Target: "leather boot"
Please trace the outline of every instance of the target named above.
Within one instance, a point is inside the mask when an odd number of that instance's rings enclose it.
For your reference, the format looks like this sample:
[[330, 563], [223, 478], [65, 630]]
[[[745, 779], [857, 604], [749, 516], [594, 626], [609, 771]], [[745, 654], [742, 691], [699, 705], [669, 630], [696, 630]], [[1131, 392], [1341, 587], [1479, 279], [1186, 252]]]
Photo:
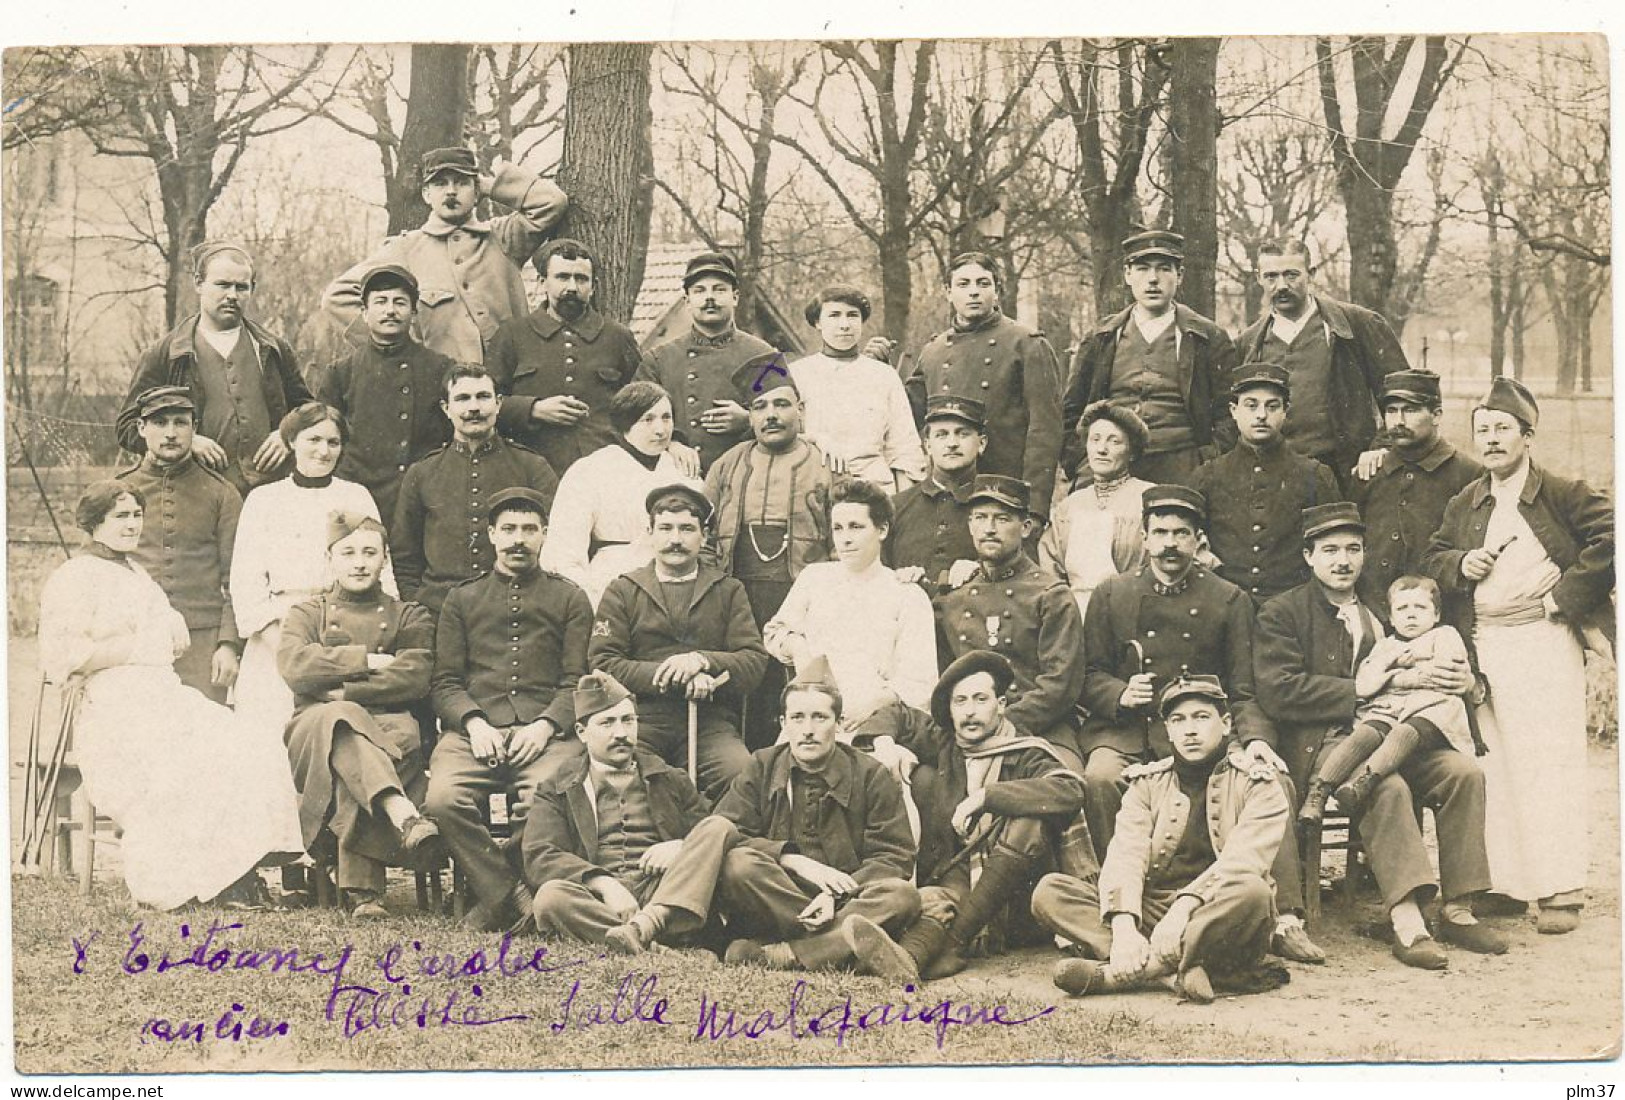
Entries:
[[1303, 804], [1298, 813], [1298, 820], [1301, 826], [1318, 825], [1322, 820], [1327, 800], [1331, 793], [1331, 785], [1318, 777], [1309, 782]]

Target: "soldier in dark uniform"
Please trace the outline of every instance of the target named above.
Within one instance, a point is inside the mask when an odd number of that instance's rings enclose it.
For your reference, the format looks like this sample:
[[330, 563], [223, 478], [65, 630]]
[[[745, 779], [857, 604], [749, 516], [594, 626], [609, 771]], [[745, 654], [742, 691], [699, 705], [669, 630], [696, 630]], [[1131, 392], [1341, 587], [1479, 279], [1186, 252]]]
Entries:
[[1077, 426], [1084, 408], [1101, 399], [1134, 410], [1149, 428], [1149, 441], [1131, 469], [1133, 476], [1154, 483], [1184, 482], [1201, 462], [1216, 456], [1235, 436], [1225, 406], [1227, 376], [1236, 359], [1234, 344], [1221, 326], [1174, 300], [1182, 277], [1185, 238], [1177, 233], [1149, 230], [1129, 237], [1122, 244], [1125, 279], [1135, 304], [1109, 318], [1077, 346], [1063, 406], [1064, 463], [1069, 470], [1079, 465], [1082, 455]]
[[633, 378], [643, 356], [630, 329], [606, 317], [592, 305], [596, 260], [580, 241], [563, 239], [548, 243], [533, 260], [540, 274], [544, 303], [526, 317], [510, 319], [498, 329], [485, 359], [503, 396], [497, 425], [503, 434], [541, 453], [560, 477], [574, 461], [620, 438], [608, 419], [609, 400]]
[[491, 794], [505, 792], [526, 802], [532, 789], [551, 773], [541, 762], [548, 743], [573, 727], [572, 690], [586, 670], [586, 653], [594, 615], [585, 593], [573, 582], [539, 568], [538, 558], [546, 530], [546, 501], [535, 489], [515, 487], [496, 493], [489, 503], [489, 538], [496, 552], [494, 571], [456, 586], [446, 595], [436, 634], [432, 697], [446, 734], [435, 745], [426, 807], [464, 870], [478, 903], [467, 919], [475, 927], [506, 928], [531, 911], [531, 899], [515, 868], [490, 835], [480, 810]]
[[447, 373], [441, 408], [453, 427], [453, 442], [410, 467], [402, 484], [392, 535], [395, 547], [394, 565], [402, 596], [438, 611], [450, 587], [491, 569], [494, 554], [486, 531], [490, 501], [501, 491], [519, 486], [537, 491], [546, 506], [550, 506], [559, 482], [551, 466], [539, 455], [496, 434], [497, 400], [493, 380], [482, 367], [460, 364]]
[[[1388, 618], [1388, 586], [1400, 576], [1419, 573], [1432, 536], [1438, 530], [1451, 497], [1483, 473], [1482, 465], [1447, 442], [1439, 432], [1443, 415], [1439, 375], [1424, 371], [1400, 371], [1385, 376], [1381, 401], [1388, 447], [1378, 468], [1369, 479], [1354, 479], [1351, 492], [1367, 524], [1367, 560], [1358, 585], [1361, 601], [1386, 622]], [[1455, 594], [1445, 594], [1448, 608]]]
[[440, 406], [444, 378], [454, 361], [414, 340], [410, 334], [419, 299], [418, 281], [404, 266], [382, 265], [368, 274], [362, 284], [362, 316], [370, 339], [331, 364], [319, 387], [318, 399], [338, 409], [349, 421], [350, 439], [341, 456], [336, 475], [361, 483], [372, 495], [385, 524], [393, 524], [400, 485], [409, 466], [447, 443], [453, 432]]
[[987, 446], [985, 405], [979, 400], [948, 394], [927, 397], [923, 434], [929, 469], [924, 480], [901, 493], [894, 499], [894, 518], [884, 546], [883, 561], [896, 571], [919, 570], [919, 581], [932, 593], [943, 593], [965, 581], [976, 568], [976, 553], [968, 524], [970, 507], [967, 498], [976, 479], [979, 457]]
[[682, 282], [693, 326], [691, 331], [647, 353], [637, 376], [658, 383], [671, 395], [676, 429], [686, 443], [698, 449], [701, 472], [708, 471], [712, 463], [730, 448], [751, 438], [748, 408], [741, 404], [733, 376], [743, 364], [757, 356], [775, 354], [775, 348], [757, 337], [737, 329], [734, 323], [738, 297], [738, 271], [733, 259], [721, 253], [707, 252], [690, 259]]
[[922, 349], [906, 385], [915, 408], [923, 410], [929, 395], [952, 394], [984, 402], [988, 445], [979, 462], [979, 471], [1020, 479], [1031, 485], [1034, 514], [1048, 517], [1061, 448], [1061, 371], [1055, 352], [1042, 333], [1003, 315], [1000, 310], [998, 264], [985, 253], [967, 252], [952, 258], [947, 269], [946, 295], [953, 312], [953, 327], [929, 341]]
[[139, 490], [146, 501], [146, 518], [138, 548], [130, 555], [159, 584], [173, 607], [185, 617], [192, 643], [173, 665], [181, 682], [223, 705], [237, 674], [242, 646], [228, 593], [231, 562], [242, 498], [234, 486], [193, 458], [191, 447], [195, 429], [195, 405], [186, 387], [163, 385], [143, 392], [136, 400], [139, 433], [146, 452], [139, 465], [120, 473], [117, 479]]
[[1232, 450], [1198, 468], [1188, 482], [1205, 496], [1211, 521], [1207, 530], [1212, 550], [1219, 560], [1217, 574], [1246, 591], [1258, 604], [1308, 579], [1308, 568], [1302, 556], [1296, 519], [1304, 508], [1344, 499], [1332, 472], [1320, 463], [1297, 453], [1286, 445], [1280, 429], [1291, 405], [1287, 372], [1278, 364], [1254, 363], [1240, 369], [1231, 390], [1230, 409], [1241, 438]]
[[1067, 585], [1028, 557], [1022, 547], [1033, 526], [1029, 486], [1013, 478], [979, 474], [967, 501], [970, 507], [969, 526], [979, 560], [978, 571], [966, 584], [938, 598], [939, 657], [944, 665], [978, 648], [999, 652], [1011, 662], [1016, 681], [1008, 699], [1008, 718], [1020, 729], [1075, 750], [1079, 706], [1086, 670], [1082, 622]]

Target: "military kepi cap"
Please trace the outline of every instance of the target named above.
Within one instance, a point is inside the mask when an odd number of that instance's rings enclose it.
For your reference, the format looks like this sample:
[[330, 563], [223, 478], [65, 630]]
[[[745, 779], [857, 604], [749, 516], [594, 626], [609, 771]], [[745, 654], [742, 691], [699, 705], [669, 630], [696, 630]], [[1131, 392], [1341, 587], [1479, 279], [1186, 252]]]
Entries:
[[578, 722], [584, 722], [592, 715], [608, 709], [631, 697], [629, 690], [607, 672], [595, 671], [584, 674], [574, 690], [572, 699], [575, 717]]
[[1203, 493], [1193, 488], [1177, 484], [1160, 484], [1145, 490], [1142, 497], [1142, 514], [1147, 515], [1163, 511], [1179, 511], [1194, 517], [1200, 526], [1207, 523], [1207, 503]]
[[688, 261], [682, 283], [685, 291], [695, 282], [702, 278], [711, 276], [724, 278], [737, 288], [739, 280], [737, 265], [733, 259], [724, 253], [716, 252], [704, 252], [695, 256]]
[[1132, 235], [1122, 242], [1123, 262], [1127, 264], [1149, 257], [1162, 257], [1183, 264], [1186, 239], [1180, 234], [1164, 230], [1151, 230]]
[[473, 152], [465, 147], [449, 147], [431, 150], [423, 155], [421, 174], [422, 180], [426, 182], [438, 174], [447, 171], [477, 179], [478, 175], [478, 164]]
[[782, 352], [772, 351], [753, 356], [735, 370], [730, 378], [739, 396], [738, 401], [748, 408], [756, 397], [778, 388], [788, 388], [799, 393]]
[[1290, 396], [1290, 384], [1287, 370], [1277, 362], [1258, 361], [1244, 364], [1238, 369], [1229, 393], [1235, 397], [1245, 390], [1259, 386], [1269, 386], [1275, 388], [1284, 396]]
[[1430, 408], [1439, 406], [1441, 399], [1440, 376], [1434, 372], [1419, 370], [1406, 370], [1391, 373], [1384, 378], [1381, 393], [1381, 400], [1384, 404], [1393, 398]]
[[701, 489], [693, 484], [685, 482], [676, 482], [655, 487], [646, 495], [645, 506], [648, 516], [653, 517], [658, 507], [674, 500], [684, 502], [695, 508], [702, 525], [708, 521], [713, 511], [712, 504]]
[[166, 385], [151, 388], [144, 391], [137, 397], [137, 411], [140, 418], [144, 419], [162, 411], [173, 409], [180, 409], [195, 412], [196, 408], [189, 389], [181, 386]]
[[1334, 502], [1312, 506], [1302, 510], [1303, 540], [1307, 542], [1323, 534], [1340, 529], [1353, 529], [1363, 534], [1366, 530], [1357, 505], [1351, 502]]
[[548, 508], [546, 499], [536, 490], [521, 486], [504, 489], [494, 494], [490, 501], [487, 511], [488, 522], [494, 522], [499, 512], [505, 508], [532, 511], [538, 514], [545, 524], [548, 517]]
[[393, 264], [376, 266], [367, 273], [362, 284], [362, 301], [365, 302], [368, 296], [375, 291], [394, 289], [404, 289], [415, 305], [419, 299], [419, 285], [414, 275], [405, 267]]
[[1515, 417], [1532, 429], [1537, 425], [1539, 417], [1538, 405], [1532, 393], [1523, 383], [1503, 374], [1493, 380], [1490, 391], [1478, 404], [1478, 408], [1506, 413]]
[[1182, 700], [1193, 697], [1205, 698], [1221, 704], [1228, 704], [1228, 696], [1217, 677], [1210, 675], [1186, 675], [1174, 680], [1163, 689], [1159, 699], [1159, 713], [1164, 717]]
[[326, 545], [330, 548], [338, 542], [361, 530], [373, 530], [385, 537], [385, 529], [379, 520], [362, 512], [351, 510], [334, 510], [328, 515], [326, 535]]
[[967, 504], [973, 504], [979, 501], [993, 501], [1013, 508], [1025, 515], [1030, 513], [1031, 486], [1025, 481], [1002, 475], [983, 474], [976, 476], [971, 492], [967, 498]]
[[954, 687], [967, 678], [982, 672], [990, 673], [996, 692], [1001, 696], [1008, 692], [1015, 679], [1014, 669], [1009, 660], [1001, 654], [991, 650], [973, 650], [953, 661], [945, 670], [933, 690], [930, 702], [931, 715], [941, 729], [952, 734], [954, 727], [949, 704]]
[[986, 404], [978, 399], [950, 394], [940, 394], [927, 397], [926, 410], [923, 420], [927, 423], [940, 419], [956, 419], [971, 425], [979, 430], [986, 430]]

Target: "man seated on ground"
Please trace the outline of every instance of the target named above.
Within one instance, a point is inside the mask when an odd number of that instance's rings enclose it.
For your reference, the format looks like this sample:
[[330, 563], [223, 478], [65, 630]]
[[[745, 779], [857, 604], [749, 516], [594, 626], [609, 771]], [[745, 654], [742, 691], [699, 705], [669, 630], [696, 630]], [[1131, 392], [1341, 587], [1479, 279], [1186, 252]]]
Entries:
[[1216, 988], [1230, 991], [1269, 988], [1286, 981], [1285, 969], [1259, 970], [1273, 935], [1271, 867], [1288, 826], [1288, 801], [1272, 767], [1247, 756], [1232, 741], [1228, 698], [1217, 677], [1202, 675], [1174, 680], [1161, 693], [1160, 707], [1174, 755], [1128, 769], [1129, 787], [1097, 883], [1063, 874], [1048, 874], [1033, 892], [1032, 913], [1042, 925], [1073, 944], [1084, 957], [1064, 960], [1054, 972], [1055, 985], [1073, 995], [1108, 992], [1147, 984], [1172, 974], [1178, 991], [1196, 1003], [1211, 1003]]
[[[535, 891], [532, 909], [539, 930], [629, 953], [640, 951], [662, 930], [667, 937], [698, 929], [705, 921], [718, 864], [726, 849], [719, 844], [683, 843], [708, 810], [685, 773], [639, 747], [639, 723], [635, 698], [608, 673], [594, 671], [582, 677], [573, 695], [577, 733], [586, 747], [586, 754], [571, 761], [556, 778], [540, 783], [526, 819], [523, 846], [526, 879]], [[640, 910], [645, 905], [642, 930], [633, 931], [626, 925]]]
[[870, 756], [839, 741], [842, 699], [825, 662], [817, 662], [788, 684], [783, 693], [783, 739], [776, 745], [758, 751], [716, 808], [716, 817], [700, 824], [684, 845], [731, 843], [716, 884], [716, 901], [734, 938], [726, 949], [725, 962], [781, 969], [829, 969], [850, 965], [855, 957], [848, 930], [858, 921], [880, 933], [906, 927], [920, 912], [919, 893], [910, 881], [917, 852], [904, 811], [902, 788], [890, 773]]
[[277, 668], [296, 696], [296, 709], [286, 735], [306, 848], [313, 846], [324, 827], [337, 836], [337, 880], [346, 901], [358, 918], [388, 917], [383, 904], [386, 863], [399, 860], [435, 863], [443, 849], [436, 824], [418, 813], [428, 790], [418, 726], [410, 710], [429, 693], [434, 625], [431, 614], [419, 605], [394, 599], [382, 591], [379, 581], [388, 553], [384, 530], [377, 519], [340, 510], [329, 516], [327, 554], [334, 587], [313, 600], [293, 607], [283, 625]]
[[[849, 938], [868, 968], [897, 980], [937, 979], [961, 972], [979, 934], [987, 930], [1003, 942], [1028, 938], [1039, 930], [1026, 920], [1031, 885], [1047, 871], [1059, 870], [1088, 881], [1099, 868], [1083, 815], [1084, 791], [1080, 765], [1071, 751], [1012, 725], [1006, 711], [1016, 675], [1006, 657], [990, 651], [974, 651], [953, 662], [938, 681], [930, 705], [937, 727], [919, 727], [909, 748], [938, 766], [937, 801], [929, 812], [951, 828], [925, 828], [920, 864], [922, 916], [896, 940], [862, 919], [849, 923]], [[946, 851], [929, 842], [947, 836]], [[940, 730], [953, 730], [952, 739], [943, 739]], [[999, 950], [997, 942], [985, 945], [990, 953]]]

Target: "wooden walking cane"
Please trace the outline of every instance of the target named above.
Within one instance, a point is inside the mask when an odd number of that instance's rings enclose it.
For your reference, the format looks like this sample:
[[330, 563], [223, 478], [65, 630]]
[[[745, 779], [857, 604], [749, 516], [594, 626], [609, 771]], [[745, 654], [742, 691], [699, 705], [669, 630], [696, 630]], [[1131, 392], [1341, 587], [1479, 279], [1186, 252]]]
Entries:
[[[697, 788], [697, 759], [698, 719], [697, 700], [689, 699], [687, 703], [687, 732], [688, 774], [691, 781]], [[729, 673], [725, 670], [712, 681], [713, 693], [729, 680]]]

